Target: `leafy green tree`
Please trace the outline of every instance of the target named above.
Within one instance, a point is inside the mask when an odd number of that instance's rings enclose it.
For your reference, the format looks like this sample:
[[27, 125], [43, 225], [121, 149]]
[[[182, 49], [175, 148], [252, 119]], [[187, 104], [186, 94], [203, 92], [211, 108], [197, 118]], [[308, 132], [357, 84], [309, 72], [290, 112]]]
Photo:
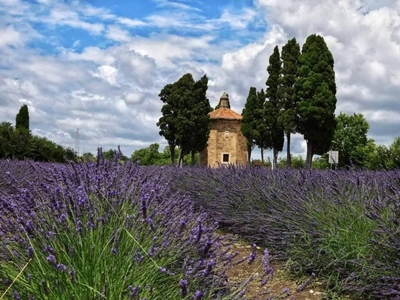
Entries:
[[161, 155], [159, 152], [159, 145], [158, 143], [154, 143], [149, 146], [149, 147], [137, 150], [134, 151], [131, 157], [131, 160], [135, 162], [140, 160], [140, 164], [146, 166], [151, 165], [155, 165], [158, 160], [160, 159]]
[[[295, 169], [303, 169], [305, 166], [305, 162], [302, 156], [299, 155], [292, 158], [292, 163], [291, 167]], [[284, 168], [286, 165], [287, 167], [287, 159], [285, 158], [280, 158], [278, 162], [279, 167]]]
[[295, 89], [297, 101], [297, 112], [299, 117], [297, 131], [304, 135], [304, 138], [307, 142], [307, 153], [306, 164], [309, 169], [312, 164], [312, 159], [314, 154], [319, 154], [321, 155], [330, 149], [336, 126], [336, 121], [334, 113], [336, 108], [336, 88], [333, 57], [322, 37], [314, 34], [309, 36], [303, 46], [299, 61], [298, 77], [295, 84]]
[[87, 152], [82, 155], [82, 160], [85, 162], [95, 162], [96, 160], [96, 158], [94, 154], [90, 152]]
[[177, 137], [176, 137], [178, 129], [178, 118], [179, 104], [177, 98], [173, 93], [174, 84], [167, 84], [161, 91], [159, 95], [160, 99], [164, 104], [161, 110], [162, 114], [157, 125], [160, 129], [159, 134], [164, 137], [167, 141], [169, 146], [171, 162], [175, 165], [175, 149], [177, 145]]
[[32, 137], [30, 133], [26, 128], [22, 127], [18, 129], [14, 129], [11, 142], [13, 147], [13, 157], [17, 159], [33, 158], [32, 157]]
[[3, 158], [9, 158], [13, 157], [14, 153], [13, 137], [14, 135], [14, 128], [11, 123], [7, 122], [4, 122], [0, 123], [0, 159]]
[[16, 116], [16, 129], [18, 130], [22, 128], [27, 129], [25, 130], [29, 131], [29, 114], [28, 107], [25, 103], [20, 109], [17, 115]]
[[297, 116], [295, 91], [294, 87], [297, 76], [300, 52], [300, 47], [295, 38], [293, 38], [284, 45], [282, 49], [281, 58], [282, 62], [281, 75], [278, 80], [279, 83], [278, 96], [281, 102], [282, 108], [279, 113], [278, 119], [279, 123], [283, 126], [286, 137], [287, 145], [286, 143], [287, 151], [286, 163], [289, 168], [291, 165], [291, 134], [296, 132]]
[[207, 89], [208, 79], [205, 74], [199, 81], [195, 82], [191, 74], [184, 74], [177, 82], [165, 86], [159, 95], [164, 104], [161, 111], [163, 115], [157, 124], [160, 129], [160, 135], [164, 136], [168, 142], [171, 153], [171, 160], [173, 164], [175, 160], [175, 147], [178, 146], [179, 150], [178, 164], [182, 166], [183, 160], [185, 155], [192, 153], [192, 158], [194, 158], [194, 153], [202, 150], [206, 147], [211, 125], [211, 121], [208, 114], [211, 110], [206, 94]]
[[206, 148], [211, 128], [211, 122], [209, 114], [212, 110], [210, 105], [209, 100], [206, 95], [208, 88], [208, 79], [205, 74], [200, 80], [194, 83], [192, 94], [192, 104], [190, 105], [191, 111], [188, 117], [192, 126], [190, 129], [186, 129], [189, 134], [187, 141], [187, 146], [190, 151], [191, 155], [191, 164], [194, 165], [196, 160], [195, 155], [201, 151]]
[[282, 151], [284, 142], [284, 129], [282, 125], [278, 120], [279, 114], [282, 108], [282, 104], [278, 95], [279, 84], [279, 80], [281, 72], [281, 67], [282, 63], [280, 58], [279, 49], [276, 45], [273, 52], [269, 59], [269, 65], [267, 69], [269, 75], [266, 83], [267, 87], [266, 92], [266, 96], [267, 100], [264, 104], [265, 115], [265, 119], [269, 133], [270, 137], [270, 143], [267, 148], [273, 148], [273, 165], [277, 167], [278, 163], [277, 160], [279, 151]]
[[369, 151], [367, 152], [367, 156], [366, 160], [364, 164], [365, 168], [371, 170], [389, 170], [394, 168], [393, 162], [390, 149], [387, 146], [383, 145], [375, 145], [374, 143], [370, 143], [369, 146]]
[[400, 137], [396, 137], [390, 146], [389, 149], [391, 160], [392, 168], [395, 169], [400, 169]]
[[332, 149], [339, 151], [339, 160], [338, 167], [350, 166], [361, 167], [363, 166], [366, 158], [367, 145], [369, 141], [367, 135], [370, 127], [367, 121], [362, 114], [358, 114], [348, 115], [344, 113], [341, 113], [336, 117], [337, 125], [332, 143]]

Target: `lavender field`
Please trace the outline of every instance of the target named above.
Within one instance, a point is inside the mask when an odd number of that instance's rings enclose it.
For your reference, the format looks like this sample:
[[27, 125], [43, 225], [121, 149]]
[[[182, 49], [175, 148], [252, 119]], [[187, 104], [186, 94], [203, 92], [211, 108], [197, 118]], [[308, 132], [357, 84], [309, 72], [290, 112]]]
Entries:
[[302, 170], [270, 170], [266, 168], [242, 168], [228, 167], [219, 169], [160, 167], [143, 167], [130, 162], [123, 164], [99, 158], [96, 162], [65, 165], [24, 161], [0, 161], [0, 299], [245, 299], [246, 282], [239, 286], [231, 286], [226, 277], [226, 272], [234, 257], [222, 235], [216, 229], [237, 234], [249, 242], [266, 248], [260, 284], [268, 284], [269, 259], [284, 260], [293, 276], [309, 276], [314, 273], [326, 283], [326, 288], [333, 295], [349, 294], [354, 299], [400, 299], [400, 172], [326, 171]]

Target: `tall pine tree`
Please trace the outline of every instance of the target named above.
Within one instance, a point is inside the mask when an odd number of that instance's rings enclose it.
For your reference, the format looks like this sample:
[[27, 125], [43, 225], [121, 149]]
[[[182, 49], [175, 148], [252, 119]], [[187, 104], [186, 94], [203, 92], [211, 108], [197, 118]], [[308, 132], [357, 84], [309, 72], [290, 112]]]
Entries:
[[278, 95], [279, 85], [279, 80], [281, 72], [281, 61], [278, 46], [275, 46], [273, 53], [269, 59], [269, 65], [267, 69], [269, 75], [266, 83], [267, 87], [266, 92], [266, 96], [267, 100], [264, 105], [265, 113], [265, 119], [269, 133], [270, 137], [269, 145], [268, 143], [267, 147], [273, 149], [273, 165], [277, 167], [277, 162], [278, 152], [282, 151], [284, 142], [284, 133], [282, 125], [278, 120], [280, 112], [282, 108], [282, 104]]
[[314, 34], [309, 36], [303, 46], [299, 61], [298, 77], [295, 86], [299, 119], [298, 122], [298, 132], [304, 135], [307, 145], [307, 155], [306, 164], [309, 169], [312, 163], [313, 154], [324, 154], [330, 149], [336, 126], [336, 121], [334, 113], [336, 108], [336, 88], [334, 66], [334, 59], [325, 42], [323, 37]]
[[278, 96], [281, 100], [282, 110], [280, 110], [278, 119], [280, 124], [283, 126], [286, 137], [287, 157], [287, 166], [291, 168], [291, 134], [296, 132], [297, 115], [296, 108], [296, 100], [294, 87], [297, 76], [300, 51], [300, 47], [295, 38], [293, 38], [284, 45], [282, 49], [281, 58], [282, 62], [281, 75], [278, 81], [279, 83]]

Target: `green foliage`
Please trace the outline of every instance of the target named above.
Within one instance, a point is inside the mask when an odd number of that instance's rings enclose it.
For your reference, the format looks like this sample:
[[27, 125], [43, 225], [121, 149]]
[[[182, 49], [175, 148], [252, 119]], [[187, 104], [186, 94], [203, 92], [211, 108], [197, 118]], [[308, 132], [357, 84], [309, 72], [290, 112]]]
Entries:
[[[169, 146], [166, 146], [162, 152], [159, 152], [160, 145], [157, 143], [152, 143], [149, 147], [136, 150], [132, 153], [131, 157], [131, 161], [140, 163], [140, 165], [147, 166], [158, 166], [169, 165], [171, 164], [170, 155], [170, 151]], [[183, 161], [183, 165], [188, 165], [192, 164], [191, 158], [186, 156]], [[196, 153], [194, 158], [194, 162], [199, 162], [199, 155], [200, 154]]]
[[400, 137], [396, 137], [395, 139], [390, 146], [389, 149], [391, 160], [392, 168], [395, 169], [400, 169]]
[[357, 114], [349, 115], [341, 113], [336, 117], [337, 123], [334, 138], [332, 144], [332, 149], [339, 151], [339, 162], [338, 167], [350, 166], [359, 167], [363, 167], [367, 156], [368, 144], [372, 141], [369, 141], [367, 136], [369, 128], [369, 124], [362, 114]]
[[[304, 169], [305, 167], [305, 162], [302, 156], [298, 155], [299, 156], [291, 157], [291, 165], [290, 167], [294, 169]], [[287, 158], [280, 158], [278, 162], [278, 166], [281, 168], [285, 168], [287, 165], [288, 167]]]
[[282, 125], [278, 120], [280, 112], [282, 108], [282, 103], [278, 95], [279, 84], [279, 80], [281, 72], [281, 64], [279, 50], [277, 45], [269, 59], [269, 65], [267, 69], [269, 74], [268, 78], [266, 82], [267, 87], [265, 95], [267, 100], [264, 104], [265, 121], [267, 125], [267, 129], [269, 133], [270, 137], [269, 144], [266, 146], [273, 149], [273, 161], [274, 165], [277, 165], [278, 152], [282, 151], [284, 142], [284, 129]]
[[328, 156], [329, 155], [325, 154], [313, 160], [312, 165], [313, 169], [324, 170], [328, 169], [330, 168]]
[[90, 152], [86, 152], [88, 153], [84, 153], [81, 158], [83, 162], [92, 162], [96, 161], [96, 157]]
[[336, 122], [334, 114], [336, 106], [336, 91], [335, 74], [333, 68], [334, 62], [333, 57], [322, 37], [314, 34], [309, 36], [303, 46], [299, 61], [298, 77], [295, 84], [299, 120], [298, 123], [298, 132], [302, 133], [307, 143], [307, 157], [306, 162], [308, 167], [311, 167], [313, 153], [322, 155], [330, 149], [336, 126]]
[[33, 135], [25, 128], [21, 127], [17, 130], [9, 122], [0, 123], [0, 158], [15, 159], [32, 159], [36, 161], [65, 162], [68, 160], [73, 161], [77, 160], [76, 154], [73, 150], [68, 148], [66, 149], [59, 145], [51, 141], [46, 138]]
[[296, 81], [298, 69], [298, 64], [300, 53], [300, 47], [295, 38], [293, 38], [287, 42], [287, 44], [283, 46], [281, 56], [282, 62], [281, 75], [278, 80], [279, 83], [278, 96], [280, 100], [282, 108], [279, 112], [278, 119], [279, 123], [283, 126], [287, 141], [287, 156], [286, 161], [289, 168], [291, 165], [290, 144], [291, 138], [291, 134], [296, 132], [297, 114], [295, 91], [294, 86]]
[[388, 170], [393, 169], [392, 159], [390, 153], [390, 151], [388, 147], [384, 145], [376, 145], [372, 144], [369, 148], [369, 149], [366, 161], [364, 165], [366, 169], [373, 170]]
[[252, 145], [258, 146], [261, 150], [261, 160], [264, 164], [264, 159], [263, 154], [264, 150], [271, 145], [271, 132], [268, 130], [264, 105], [265, 101], [265, 94], [263, 89], [259, 92], [257, 92], [255, 87], [251, 87], [246, 102], [245, 107], [242, 112], [242, 116], [243, 116], [241, 128], [243, 135], [247, 138], [248, 142], [248, 148], [252, 147]]
[[23, 128], [29, 131], [29, 114], [28, 107], [25, 103], [20, 109], [17, 115], [16, 116], [16, 126], [15, 126], [17, 130]]
[[[351, 282], [352, 274], [366, 274], [369, 270], [368, 260], [375, 256], [375, 259], [381, 259], [379, 251], [372, 247], [371, 240], [373, 233], [377, 228], [377, 223], [366, 217], [369, 195], [368, 188], [347, 185], [342, 187], [335, 187], [337, 194], [331, 197], [323, 198], [318, 197], [309, 199], [307, 203], [307, 213], [312, 219], [319, 232], [317, 236], [309, 234], [307, 229], [290, 245], [288, 253], [289, 259], [288, 267], [292, 272], [302, 274], [318, 270], [318, 275], [327, 279], [326, 283], [331, 292], [342, 293], [343, 286]], [[322, 192], [325, 187], [314, 187]], [[357, 188], [362, 190], [356, 192]]]
[[13, 144], [14, 140], [14, 129], [11, 123], [7, 122], [4, 122], [0, 123], [0, 158], [12, 158], [15, 152], [15, 148]]
[[194, 153], [202, 150], [206, 147], [211, 126], [211, 122], [209, 116], [211, 109], [208, 98], [206, 96], [206, 92], [208, 88], [208, 79], [205, 74], [199, 81], [195, 82], [191, 74], [184, 74], [176, 83], [168, 84], [164, 87], [159, 95], [160, 99], [164, 104], [161, 111], [162, 115], [157, 124], [160, 129], [160, 135], [164, 136], [168, 142], [171, 156], [172, 163], [175, 163], [175, 147], [179, 146], [179, 153], [178, 164], [182, 164], [185, 154]]

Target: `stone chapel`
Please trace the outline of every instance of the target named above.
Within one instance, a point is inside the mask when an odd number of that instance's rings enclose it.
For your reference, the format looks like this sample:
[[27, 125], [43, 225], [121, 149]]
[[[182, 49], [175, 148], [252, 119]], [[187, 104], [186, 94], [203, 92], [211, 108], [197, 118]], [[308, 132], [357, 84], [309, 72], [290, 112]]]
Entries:
[[200, 154], [200, 164], [204, 166], [217, 167], [226, 164], [243, 165], [247, 165], [247, 141], [241, 131], [241, 126], [242, 116], [229, 108], [229, 96], [224, 92], [220, 99], [220, 107], [209, 114], [211, 121], [211, 128], [207, 147]]

